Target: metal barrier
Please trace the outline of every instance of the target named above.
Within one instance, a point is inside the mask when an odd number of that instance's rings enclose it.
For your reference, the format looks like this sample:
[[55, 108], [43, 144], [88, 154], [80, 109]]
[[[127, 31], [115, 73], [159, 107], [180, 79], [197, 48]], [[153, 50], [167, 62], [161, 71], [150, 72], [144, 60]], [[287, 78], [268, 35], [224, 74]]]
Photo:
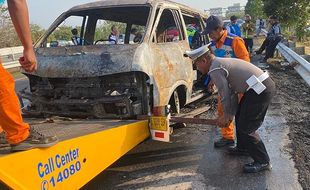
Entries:
[[310, 63], [307, 61], [302, 57], [289, 48], [284, 44], [283, 43], [279, 43], [277, 46], [277, 48], [281, 54], [294, 68], [298, 73], [307, 83], [310, 87]]
[[[291, 49], [285, 45], [286, 44], [280, 42], [279, 44], [278, 42], [277, 48], [279, 52], [290, 64], [290, 65], [294, 67], [294, 68], [297, 72], [307, 83], [310, 87], [310, 63], [306, 60]], [[266, 36], [267, 36], [267, 32], [266, 30], [262, 30], [265, 35]]]
[[19, 47], [5, 48], [0, 49], [0, 55], [3, 62], [2, 65], [3, 65], [5, 69], [9, 69], [16, 68], [20, 67], [19, 61], [18, 60], [21, 55], [22, 55], [23, 51], [23, 46], [17, 46]]

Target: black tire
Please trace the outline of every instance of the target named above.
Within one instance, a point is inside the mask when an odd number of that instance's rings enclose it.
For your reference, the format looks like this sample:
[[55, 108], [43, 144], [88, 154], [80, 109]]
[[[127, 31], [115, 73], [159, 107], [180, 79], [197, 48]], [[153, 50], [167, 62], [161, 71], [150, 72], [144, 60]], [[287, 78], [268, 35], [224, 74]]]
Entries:
[[175, 90], [172, 95], [170, 99], [169, 103], [171, 106], [171, 112], [177, 114], [181, 113], [180, 112], [181, 107], [180, 102], [179, 95], [177, 91], [178, 90]]

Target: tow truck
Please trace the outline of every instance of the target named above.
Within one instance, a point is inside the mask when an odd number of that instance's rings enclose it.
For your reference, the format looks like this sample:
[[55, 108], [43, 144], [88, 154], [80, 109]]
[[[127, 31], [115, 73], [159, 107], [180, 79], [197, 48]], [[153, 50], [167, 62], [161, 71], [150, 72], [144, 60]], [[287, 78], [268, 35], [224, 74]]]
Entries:
[[24, 190], [30, 190], [39, 189], [43, 190], [56, 189], [79, 189], [89, 181], [134, 147], [149, 137], [148, 120], [90, 120], [77, 120], [65, 121], [61, 120], [49, 121], [34, 119], [36, 120], [25, 120], [42, 133], [56, 134], [60, 141], [58, 144], [50, 148], [42, 149], [34, 149], [27, 151], [11, 153], [9, 148], [2, 148], [0, 152], [0, 181], [8, 187], [15, 190], [23, 189]]
[[60, 142], [53, 147], [42, 149], [34, 149], [15, 153], [11, 153], [9, 147], [0, 147], [0, 154], [0, 189], [28, 190], [38, 189], [42, 190], [65, 189], [79, 189], [133, 148], [146, 139], [151, 135], [152, 139], [161, 141], [168, 142], [171, 132], [170, 122], [177, 122], [216, 125], [215, 121], [211, 119], [201, 119], [193, 117], [205, 112], [210, 108], [205, 107], [186, 114], [180, 115], [177, 117], [171, 117], [167, 107], [156, 107], [153, 116], [141, 116], [134, 120], [110, 120], [106, 119], [90, 120], [73, 119], [62, 117], [54, 117], [47, 119], [27, 119], [31, 126], [42, 133], [55, 135], [59, 138]]

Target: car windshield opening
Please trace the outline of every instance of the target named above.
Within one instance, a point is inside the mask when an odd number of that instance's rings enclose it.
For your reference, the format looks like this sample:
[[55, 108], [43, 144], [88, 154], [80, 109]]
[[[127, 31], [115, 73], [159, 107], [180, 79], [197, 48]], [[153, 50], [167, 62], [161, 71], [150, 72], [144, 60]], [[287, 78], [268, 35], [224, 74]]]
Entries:
[[150, 12], [150, 7], [146, 6], [127, 6], [125, 7], [115, 7], [91, 9], [73, 12], [66, 16], [53, 30], [46, 38], [44, 43], [41, 47], [77, 46], [83, 45], [91, 45], [108, 44], [112, 45], [117, 44], [136, 44], [142, 42], [145, 34]]

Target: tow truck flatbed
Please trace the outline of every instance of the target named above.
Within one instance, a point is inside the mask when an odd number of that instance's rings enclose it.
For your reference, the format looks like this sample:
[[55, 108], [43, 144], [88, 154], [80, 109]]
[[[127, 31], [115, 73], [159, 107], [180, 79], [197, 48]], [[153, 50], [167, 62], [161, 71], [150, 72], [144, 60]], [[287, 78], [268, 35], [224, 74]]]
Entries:
[[44, 120], [32, 119], [27, 120], [36, 129], [44, 134], [48, 134], [57, 135], [60, 142], [56, 145], [52, 147], [44, 149], [34, 149], [27, 151], [11, 153], [8, 148], [4, 148], [0, 149], [0, 179], [3, 184], [15, 190], [22, 189], [39, 189], [43, 190], [62, 189], [79, 189], [97, 175], [137, 145], [146, 139], [150, 135], [148, 125], [148, 120], [81, 120], [64, 121], [55, 119], [52, 123], [44, 122]]

